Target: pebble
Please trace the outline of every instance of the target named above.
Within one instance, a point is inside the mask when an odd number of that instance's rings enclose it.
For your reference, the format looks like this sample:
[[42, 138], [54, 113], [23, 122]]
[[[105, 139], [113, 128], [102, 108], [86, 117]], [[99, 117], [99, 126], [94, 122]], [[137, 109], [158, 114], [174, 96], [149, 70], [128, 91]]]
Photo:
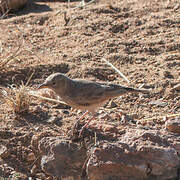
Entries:
[[180, 84], [178, 84], [176, 85], [171, 89], [178, 91], [180, 91]]
[[53, 125], [53, 123], [57, 125], [57, 126], [61, 126], [62, 124], [61, 119], [62, 121], [62, 117], [51, 116], [47, 121], [48, 123], [52, 123]]
[[148, 103], [151, 105], [155, 105], [160, 107], [164, 107], [168, 105], [168, 103], [161, 100], [153, 100]]
[[33, 152], [32, 152], [28, 154], [27, 157], [27, 161], [34, 161], [36, 158]]
[[0, 157], [2, 158], [6, 158], [9, 154], [9, 153], [6, 146], [2, 145], [0, 145]]
[[63, 113], [67, 115], [70, 113], [70, 112], [66, 110], [62, 110]]
[[164, 71], [164, 73], [163, 73], [165, 78], [168, 78], [173, 79], [175, 77], [168, 71]]
[[111, 101], [110, 106], [110, 108], [114, 108], [118, 106], [117, 105], [114, 101]]
[[180, 134], [180, 116], [177, 116], [177, 117], [167, 120], [165, 124], [166, 129], [171, 132]]

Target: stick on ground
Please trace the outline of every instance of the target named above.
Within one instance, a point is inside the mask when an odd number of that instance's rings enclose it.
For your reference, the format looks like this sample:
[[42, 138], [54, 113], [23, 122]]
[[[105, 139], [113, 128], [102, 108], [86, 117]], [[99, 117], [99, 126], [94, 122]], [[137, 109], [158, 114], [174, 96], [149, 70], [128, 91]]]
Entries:
[[130, 82], [125, 75], [121, 72], [112, 64], [104, 58], [102, 58], [103, 61], [110, 66], [122, 77], [129, 83], [130, 83]]

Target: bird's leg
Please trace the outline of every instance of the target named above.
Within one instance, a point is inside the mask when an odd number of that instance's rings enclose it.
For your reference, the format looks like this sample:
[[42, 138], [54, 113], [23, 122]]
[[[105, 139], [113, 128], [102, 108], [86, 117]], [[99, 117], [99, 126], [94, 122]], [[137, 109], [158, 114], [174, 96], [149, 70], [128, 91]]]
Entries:
[[73, 137], [75, 133], [76, 134], [78, 130], [77, 129], [79, 124], [79, 120], [80, 122], [88, 113], [88, 111], [86, 111], [74, 124], [71, 130], [71, 133]]
[[88, 111], [86, 111], [78, 120], [78, 122], [84, 118], [88, 113]]
[[87, 123], [82, 127], [79, 133], [79, 139], [81, 137], [84, 130], [94, 118], [94, 114], [93, 117], [89, 119]]
[[74, 127], [75, 128], [77, 128], [79, 123], [88, 113], [88, 111], [87, 111], [75, 122]]

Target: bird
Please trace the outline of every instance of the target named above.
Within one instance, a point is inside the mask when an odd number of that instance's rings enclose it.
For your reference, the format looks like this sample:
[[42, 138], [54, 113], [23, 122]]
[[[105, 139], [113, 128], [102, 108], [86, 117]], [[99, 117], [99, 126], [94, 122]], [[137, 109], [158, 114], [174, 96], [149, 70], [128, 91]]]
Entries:
[[79, 118], [79, 121], [82, 120], [90, 111], [93, 115], [93, 116], [83, 127], [81, 131], [86, 127], [87, 127], [90, 122], [94, 119], [94, 116], [95, 112], [101, 107], [110, 99], [129, 93], [149, 93], [149, 90], [145, 89], [138, 89], [121, 85], [117, 84], [108, 84], [85, 80], [79, 79], [72, 79], [65, 75], [66, 74], [58, 73], [54, 73], [50, 75], [46, 78], [46, 79], [37, 89], [48, 88], [52, 90], [68, 105], [75, 109], [79, 109], [86, 112]]

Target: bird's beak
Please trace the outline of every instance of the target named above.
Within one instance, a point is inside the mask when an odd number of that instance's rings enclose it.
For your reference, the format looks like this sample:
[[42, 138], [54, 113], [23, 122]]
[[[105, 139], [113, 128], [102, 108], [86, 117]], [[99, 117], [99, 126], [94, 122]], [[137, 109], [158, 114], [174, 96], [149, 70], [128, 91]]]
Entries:
[[38, 89], [42, 89], [47, 88], [49, 87], [45, 84], [42, 84], [38, 86]]

